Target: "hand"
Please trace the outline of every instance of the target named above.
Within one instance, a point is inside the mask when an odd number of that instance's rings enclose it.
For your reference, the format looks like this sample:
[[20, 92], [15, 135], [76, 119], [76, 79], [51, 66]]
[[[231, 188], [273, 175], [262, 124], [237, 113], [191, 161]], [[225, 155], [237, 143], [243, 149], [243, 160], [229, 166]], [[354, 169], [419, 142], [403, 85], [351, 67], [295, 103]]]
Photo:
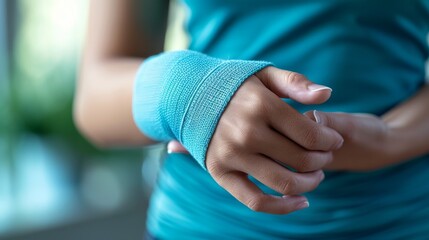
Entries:
[[[209, 145], [206, 158], [206, 166], [215, 181], [252, 210], [278, 214], [285, 214], [309, 206], [306, 197], [297, 195], [314, 190], [324, 177], [321, 169], [332, 160], [332, 151], [341, 147], [343, 140], [341, 136], [333, 130], [317, 123], [299, 113], [289, 105], [280, 99], [280, 97], [290, 98], [305, 104], [316, 104], [325, 102], [330, 96], [331, 91], [329, 88], [311, 83], [304, 76], [272, 67], [268, 67], [246, 80], [231, 100], [219, 121], [217, 127]], [[265, 194], [252, 182], [247, 178], [250, 175], [284, 196], [280, 197]], [[171, 143], [169, 147], [184, 152], [176, 143]], [[294, 168], [296, 172], [289, 170], [283, 166]]]
[[338, 150], [334, 151], [334, 160], [323, 169], [336, 170], [364, 171], [375, 170], [387, 166], [393, 163], [392, 151], [390, 142], [392, 134], [392, 130], [378, 117], [373, 115], [367, 114], [328, 113], [326, 112], [315, 111], [305, 113], [305, 115], [322, 125], [332, 128], [342, 135], [344, 142], [343, 146]]

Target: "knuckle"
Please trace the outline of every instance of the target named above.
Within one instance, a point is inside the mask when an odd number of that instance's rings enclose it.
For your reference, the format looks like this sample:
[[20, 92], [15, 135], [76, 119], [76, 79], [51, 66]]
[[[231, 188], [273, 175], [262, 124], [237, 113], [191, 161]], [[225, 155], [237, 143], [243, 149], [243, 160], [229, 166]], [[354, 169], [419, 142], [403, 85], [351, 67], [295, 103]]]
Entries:
[[258, 116], [264, 115], [269, 113], [271, 108], [267, 101], [265, 97], [261, 96], [263, 94], [257, 94], [253, 99], [253, 100], [250, 107], [251, 107], [251, 113]]
[[264, 209], [264, 197], [262, 194], [258, 194], [251, 197], [246, 201], [245, 205], [253, 211], [258, 212], [262, 212]]
[[206, 167], [208, 171], [212, 176], [216, 176], [219, 175], [221, 169], [220, 164], [216, 161], [211, 161], [207, 160], [206, 163]]
[[293, 72], [286, 72], [285, 75], [285, 80], [288, 84], [293, 85], [297, 84], [301, 82], [306, 79], [304, 75], [299, 73]]
[[[219, 166], [225, 165], [234, 153], [236, 150], [233, 145], [228, 143], [230, 141], [226, 140], [222, 140], [221, 144], [216, 144], [210, 145], [208, 151], [207, 150], [206, 164], [208, 169], [209, 165], [211, 168], [215, 168]], [[218, 140], [217, 143], [219, 142]]]
[[256, 116], [260, 117], [261, 114], [265, 114], [269, 113], [272, 107], [271, 103], [273, 102], [269, 100], [269, 92], [266, 87], [261, 87], [262, 85], [260, 86], [254, 88], [256, 89], [253, 89], [249, 90], [245, 97], [244, 96], [245, 103], [243, 103], [244, 108], [246, 109], [250, 116]]
[[298, 179], [295, 177], [290, 177], [287, 179], [282, 181], [279, 185], [281, 192], [281, 193], [286, 194], [292, 194], [296, 193], [296, 190], [299, 183], [298, 184]]
[[314, 170], [314, 161], [316, 156], [312, 152], [306, 151], [301, 154], [301, 155], [298, 159], [298, 164], [297, 162], [296, 170], [300, 172], [305, 172]]
[[257, 142], [260, 137], [260, 133], [256, 130], [254, 126], [252, 128], [251, 124], [246, 123], [237, 128], [239, 130], [236, 134], [237, 140], [237, 144], [240, 148], [244, 148], [247, 149], [252, 146]]
[[220, 152], [216, 153], [216, 156], [207, 156], [206, 161], [206, 166], [207, 170], [213, 177], [217, 176], [221, 176], [227, 173], [228, 169], [232, 168], [231, 167], [231, 162], [233, 162], [233, 153], [228, 150], [220, 150]]
[[322, 130], [318, 127], [320, 126], [313, 126], [315, 127], [310, 127], [304, 134], [304, 139], [303, 141], [306, 148], [312, 150], [317, 150], [317, 149], [319, 145], [319, 140], [322, 136]]
[[232, 159], [232, 154], [226, 153], [219, 153], [218, 157], [212, 160], [207, 159], [206, 164], [207, 170], [213, 175], [219, 175], [224, 173], [224, 172], [232, 167], [231, 163], [233, 162]]
[[225, 145], [221, 148], [224, 149], [219, 153], [219, 157], [221, 162], [226, 162], [230, 161], [230, 159], [237, 155], [238, 155], [239, 149], [231, 143], [229, 141], [225, 141]]
[[207, 164], [207, 169], [210, 174], [215, 180], [219, 185], [225, 187], [229, 181], [228, 177], [229, 175], [225, 168], [218, 166], [220, 165], [209, 167]]

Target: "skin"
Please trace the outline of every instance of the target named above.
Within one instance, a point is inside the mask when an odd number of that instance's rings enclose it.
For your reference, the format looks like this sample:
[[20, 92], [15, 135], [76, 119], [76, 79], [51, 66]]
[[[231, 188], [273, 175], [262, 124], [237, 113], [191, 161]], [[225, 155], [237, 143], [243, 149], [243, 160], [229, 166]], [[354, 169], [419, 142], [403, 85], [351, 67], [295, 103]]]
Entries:
[[[342, 137], [335, 131], [317, 123], [299, 113], [279, 97], [290, 98], [302, 103], [315, 104], [325, 102], [329, 97], [331, 92], [329, 88], [311, 83], [302, 75], [269, 66], [248, 79], [239, 89], [231, 100], [219, 121], [208, 148], [206, 159], [206, 164], [208, 171], [217, 183], [224, 188], [240, 201], [254, 211], [282, 214], [288, 213], [308, 206], [308, 202], [305, 197], [297, 195], [314, 190], [323, 179], [324, 175], [321, 169], [332, 160], [332, 151], [341, 148], [343, 141]], [[283, 198], [265, 194], [247, 178], [249, 174], [267, 186], [282, 194]], [[281, 165], [293, 167], [297, 172], [291, 171]]]
[[[334, 161], [326, 166], [326, 169], [335, 170], [362, 171], [372, 171], [408, 161], [413, 158], [429, 153], [429, 113], [428, 109], [429, 97], [429, 86], [427, 85], [414, 95], [414, 96], [380, 117], [368, 114], [352, 114], [315, 112], [321, 124], [334, 129], [342, 135], [345, 141], [342, 148], [334, 152]], [[315, 120], [314, 112], [305, 114]]]
[[[429, 102], [429, 86], [425, 85], [411, 98], [379, 117], [369, 114], [352, 114], [342, 113], [313, 111], [305, 113], [307, 117], [320, 124], [336, 130], [344, 139], [343, 145], [340, 149], [333, 151], [333, 161], [326, 165], [323, 169], [332, 170], [359, 171], [372, 171], [398, 164], [408, 161], [414, 158], [429, 153], [429, 147], [428, 139], [429, 133], [429, 113], [426, 108]], [[187, 153], [186, 149], [176, 141], [171, 141], [168, 146], [169, 152]]]
[[[167, 9], [153, 6], [155, 2], [160, 3], [166, 1], [136, 0], [90, 0], [89, 22], [81, 66], [79, 80], [77, 86], [74, 107], [74, 116], [75, 122], [81, 133], [97, 146], [102, 147], [121, 147], [140, 146], [154, 143], [154, 141], [143, 135], [138, 129], [133, 121], [131, 108], [133, 82], [137, 69], [145, 58], [162, 51], [166, 26]], [[139, 16], [148, 14], [156, 9], [160, 10], [151, 14], [161, 19], [150, 19], [152, 25], [156, 22], [158, 31], [153, 31], [150, 24], [137, 24], [142, 21]]]
[[[300, 194], [313, 190], [323, 179], [323, 169], [343, 169], [353, 171], [372, 170], [405, 161], [412, 157], [429, 152], [427, 137], [429, 133], [427, 103], [429, 99], [429, 92], [427, 86], [412, 98], [380, 118], [373, 116], [316, 112], [317, 120], [313, 112], [301, 115], [279, 98], [286, 97], [305, 104], [321, 104], [330, 97], [331, 90], [323, 86], [313, 84], [302, 75], [269, 66], [248, 79], [235, 94], [221, 118], [208, 148], [206, 163], [209, 172], [218, 183], [244, 204], [255, 211], [283, 214], [307, 207], [309, 202]], [[145, 58], [161, 51], [166, 24], [153, 27], [150, 18], [142, 22], [139, 16], [148, 16], [154, 9], [160, 9], [154, 16], [162, 17], [153, 23], [165, 23], [167, 9], [162, 7], [154, 8], [152, 4], [158, 1], [142, 0], [91, 0], [90, 20], [76, 96], [74, 113], [76, 125], [89, 140], [100, 147], [141, 146], [155, 143], [139, 131], [133, 121], [131, 109], [133, 79], [137, 69]], [[277, 197], [264, 194], [248, 179], [249, 174], [285, 196]], [[169, 152], [187, 152], [178, 142], [170, 142]], [[281, 165], [286, 165], [298, 170], [292, 173]], [[138, 12], [137, 9], [150, 9], [146, 13]], [[380, 145], [375, 149], [372, 143]]]

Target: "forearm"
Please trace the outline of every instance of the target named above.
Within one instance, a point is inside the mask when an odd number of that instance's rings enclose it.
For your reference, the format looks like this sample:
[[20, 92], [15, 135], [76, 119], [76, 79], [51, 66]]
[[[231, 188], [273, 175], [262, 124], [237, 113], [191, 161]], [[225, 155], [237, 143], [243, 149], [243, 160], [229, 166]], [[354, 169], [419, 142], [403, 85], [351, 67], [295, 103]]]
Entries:
[[75, 100], [74, 113], [76, 123], [81, 132], [90, 140], [97, 145], [103, 147], [126, 146], [138, 146], [150, 144], [154, 142], [140, 132], [133, 121], [132, 114], [132, 91], [135, 75], [143, 59], [139, 58], [127, 58], [114, 58], [89, 62], [89, 61], [84, 62]]
[[392, 152], [393, 161], [401, 162], [421, 155], [429, 153], [429, 84], [426, 84], [417, 94], [405, 102], [383, 115], [382, 118], [390, 130], [392, 139], [390, 148]]
[[149, 144], [154, 142], [139, 131], [132, 118], [132, 95], [135, 75], [144, 58], [153, 55], [162, 51], [166, 26], [168, 0], [138, 0], [91, 0], [90, 4], [87, 34], [85, 40], [85, 45], [75, 99], [74, 114], [76, 124], [80, 131], [91, 141], [97, 145], [103, 147], [130, 146], [139, 146]]

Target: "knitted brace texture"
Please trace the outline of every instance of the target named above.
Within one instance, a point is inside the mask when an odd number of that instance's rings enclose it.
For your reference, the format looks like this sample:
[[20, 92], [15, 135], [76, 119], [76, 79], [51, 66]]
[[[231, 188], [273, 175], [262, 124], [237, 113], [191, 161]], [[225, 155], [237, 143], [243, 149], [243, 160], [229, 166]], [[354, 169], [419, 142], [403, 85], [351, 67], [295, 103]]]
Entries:
[[139, 129], [150, 138], [160, 141], [178, 140], [190, 153], [204, 169], [207, 149], [218, 122], [228, 103], [234, 94], [245, 80], [256, 72], [270, 65], [270, 62], [235, 60], [226, 60], [215, 58], [193, 51], [186, 50], [162, 53], [146, 59], [139, 69], [135, 81], [133, 96], [133, 117]]

